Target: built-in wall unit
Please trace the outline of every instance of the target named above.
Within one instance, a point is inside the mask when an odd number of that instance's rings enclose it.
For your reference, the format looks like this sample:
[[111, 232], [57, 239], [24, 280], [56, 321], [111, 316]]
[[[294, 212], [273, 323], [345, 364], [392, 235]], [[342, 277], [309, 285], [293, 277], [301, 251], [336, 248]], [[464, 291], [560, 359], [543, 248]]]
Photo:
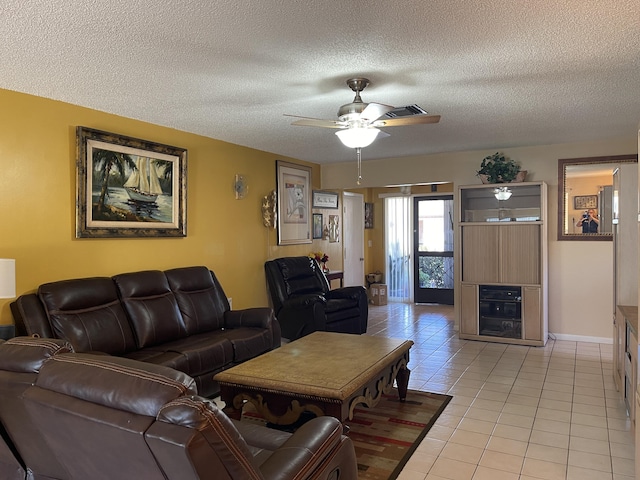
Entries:
[[459, 187], [459, 214], [457, 243], [459, 277], [460, 281], [460, 319], [459, 338], [536, 346], [545, 346], [548, 336], [548, 320], [547, 185], [543, 182], [521, 182], [523, 183], [468, 185]]
[[[635, 473], [640, 472], [640, 428], [635, 428]], [[637, 220], [636, 232], [640, 240], [640, 192], [636, 191]], [[640, 383], [636, 389], [635, 398], [635, 411], [640, 413], [640, 393], [638, 389], [640, 389]], [[640, 282], [638, 281], [636, 299], [640, 304]], [[635, 274], [637, 280], [640, 276], [640, 262], [639, 260]], [[639, 126], [638, 135], [638, 148], [640, 153], [640, 128]], [[638, 185], [640, 185], [640, 169], [638, 169]], [[638, 252], [640, 254], [640, 247]], [[640, 351], [640, 346], [638, 348]]]
[[613, 202], [612, 215], [614, 251], [614, 303], [615, 307], [614, 318], [614, 380], [625, 401], [631, 420], [635, 422], [635, 393], [637, 388], [638, 370], [638, 283], [637, 279], [638, 261], [638, 230], [636, 220], [637, 211], [638, 173], [637, 163], [619, 165], [613, 172]]

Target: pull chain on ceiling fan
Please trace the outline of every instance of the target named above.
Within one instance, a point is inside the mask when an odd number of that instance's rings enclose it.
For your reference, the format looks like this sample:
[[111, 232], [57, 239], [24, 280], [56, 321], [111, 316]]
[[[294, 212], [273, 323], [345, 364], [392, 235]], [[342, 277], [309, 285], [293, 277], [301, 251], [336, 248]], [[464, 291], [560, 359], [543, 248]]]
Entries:
[[338, 120], [328, 120], [292, 115], [284, 115], [300, 119], [292, 122], [292, 125], [340, 129], [335, 133], [345, 146], [356, 149], [358, 174], [357, 185], [361, 184], [361, 149], [370, 145], [377, 139], [389, 136], [389, 134], [378, 128], [423, 124], [438, 123], [441, 115], [430, 115], [418, 105], [411, 105], [403, 107], [397, 107], [376, 103], [363, 103], [360, 94], [370, 82], [367, 78], [361, 77], [347, 79], [347, 84], [355, 94], [354, 100], [350, 103], [343, 105], [338, 109]]

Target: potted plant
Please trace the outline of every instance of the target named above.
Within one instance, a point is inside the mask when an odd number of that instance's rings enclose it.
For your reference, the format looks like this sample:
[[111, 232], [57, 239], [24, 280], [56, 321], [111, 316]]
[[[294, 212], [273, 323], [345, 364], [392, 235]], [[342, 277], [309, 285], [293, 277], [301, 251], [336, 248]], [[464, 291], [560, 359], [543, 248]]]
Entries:
[[483, 183], [502, 183], [519, 182], [523, 181], [526, 175], [526, 171], [520, 171], [520, 167], [514, 160], [506, 158], [503, 154], [497, 152], [484, 158], [481, 163], [481, 168], [477, 171], [477, 175], [479, 176]]

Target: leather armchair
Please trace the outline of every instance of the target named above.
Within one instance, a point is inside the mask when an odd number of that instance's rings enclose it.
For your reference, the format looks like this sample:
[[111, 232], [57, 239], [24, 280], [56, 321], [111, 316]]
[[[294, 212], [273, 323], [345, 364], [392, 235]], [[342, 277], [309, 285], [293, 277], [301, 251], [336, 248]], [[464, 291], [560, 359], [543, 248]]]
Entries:
[[315, 331], [328, 331], [344, 333], [361, 334], [366, 332], [368, 319], [368, 300], [366, 290], [363, 286], [351, 286], [331, 290], [328, 281], [315, 260], [304, 256], [298, 257], [285, 257], [265, 262], [265, 271], [268, 287], [276, 317], [281, 326], [282, 336], [292, 341]]

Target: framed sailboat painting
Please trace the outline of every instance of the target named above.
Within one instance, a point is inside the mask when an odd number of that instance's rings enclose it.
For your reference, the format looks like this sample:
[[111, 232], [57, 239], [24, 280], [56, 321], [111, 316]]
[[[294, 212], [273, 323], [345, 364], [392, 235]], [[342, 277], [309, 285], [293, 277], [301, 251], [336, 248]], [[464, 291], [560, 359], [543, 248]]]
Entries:
[[77, 181], [76, 238], [135, 237], [186, 237], [186, 173], [187, 149], [165, 145], [83, 127], [76, 127], [77, 147]]

